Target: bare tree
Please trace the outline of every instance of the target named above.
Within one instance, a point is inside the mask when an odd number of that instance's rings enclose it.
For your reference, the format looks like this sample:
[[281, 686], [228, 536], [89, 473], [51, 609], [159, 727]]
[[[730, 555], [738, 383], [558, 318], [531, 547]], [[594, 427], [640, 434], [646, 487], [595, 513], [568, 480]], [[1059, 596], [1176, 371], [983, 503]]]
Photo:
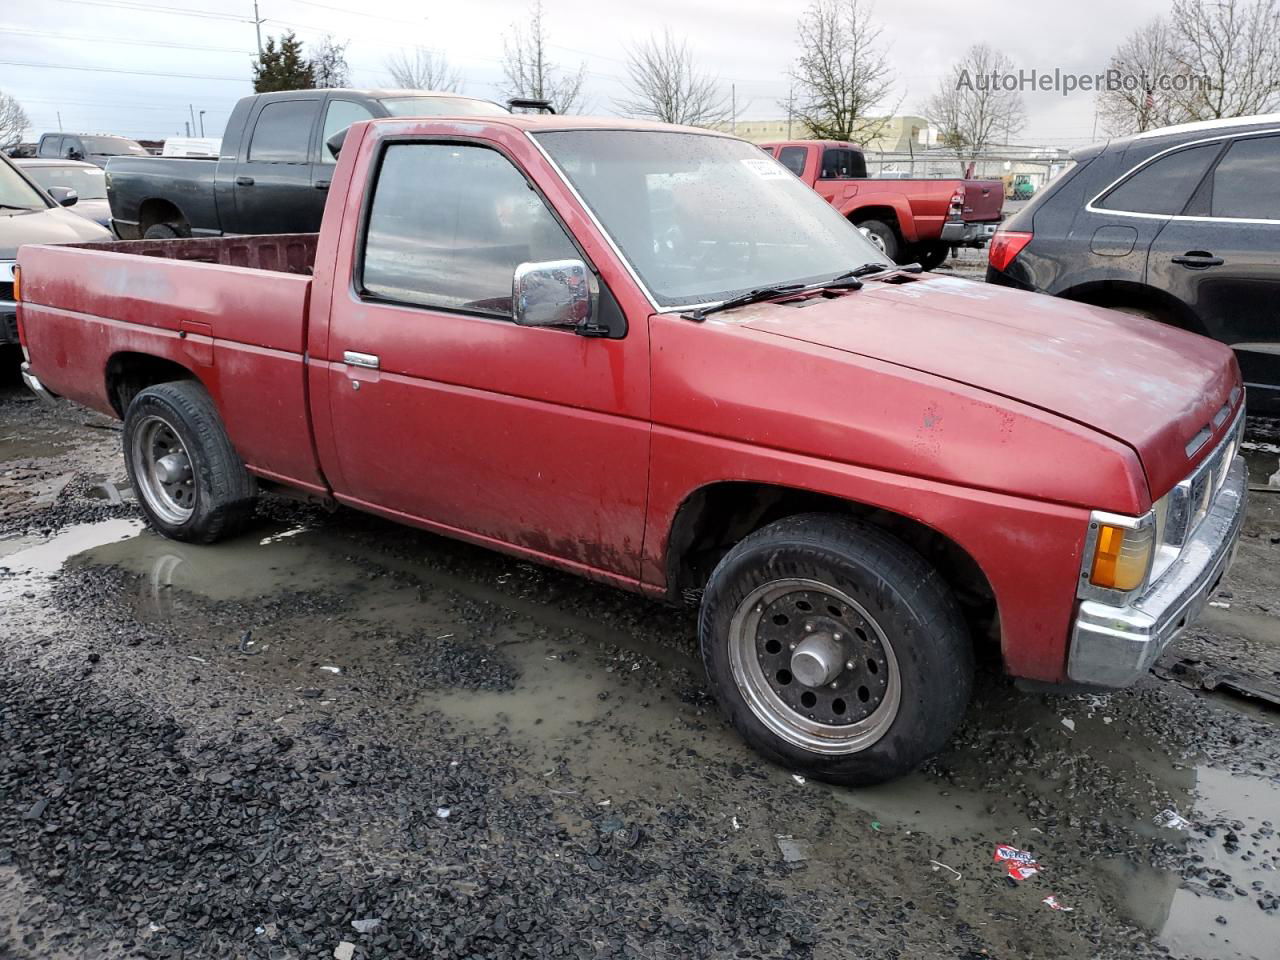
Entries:
[[419, 47], [411, 51], [399, 51], [386, 59], [385, 65], [392, 79], [393, 85], [400, 88], [446, 92], [460, 92], [464, 85], [460, 72], [451, 66], [444, 55], [438, 55], [427, 49]]
[[1171, 78], [1178, 73], [1179, 67], [1174, 48], [1174, 38], [1167, 22], [1157, 17], [1129, 35], [1116, 50], [1109, 63], [1109, 73], [1121, 80], [1100, 90], [1097, 95], [1097, 107], [1104, 129], [1113, 136], [1123, 136], [1178, 122], [1184, 118], [1182, 107], [1166, 89], [1162, 78]]
[[20, 143], [30, 125], [28, 117], [16, 98], [0, 90], [0, 149], [7, 149]]
[[1280, 11], [1275, 0], [1174, 0], [1170, 24], [1177, 65], [1192, 80], [1201, 80], [1184, 91], [1174, 93], [1187, 120], [1235, 117], [1268, 112], [1280, 104]]
[[564, 71], [549, 58], [547, 49], [550, 44], [544, 20], [541, 0], [536, 0], [531, 7], [526, 25], [513, 24], [504, 41], [503, 71], [506, 78], [501, 90], [507, 98], [528, 98], [548, 100], [559, 113], [580, 113], [585, 106], [584, 89], [587, 66], [583, 62], [576, 71]]
[[814, 0], [796, 24], [800, 54], [791, 72], [798, 94], [794, 115], [816, 137], [865, 143], [880, 135], [888, 122], [889, 116], [871, 117], [871, 111], [884, 103], [893, 87], [893, 76], [882, 40], [882, 29], [873, 19], [874, 6], [866, 0]]
[[345, 52], [349, 42], [340, 43], [330, 34], [326, 34], [316, 46], [314, 55], [309, 59], [314, 77], [315, 87], [323, 89], [328, 88], [342, 88], [350, 85], [350, 69], [345, 57]]
[[1014, 77], [1014, 66], [1010, 58], [985, 44], [970, 46], [961, 60], [952, 65], [951, 70], [940, 79], [937, 90], [925, 106], [926, 117], [939, 128], [939, 142], [955, 149], [963, 173], [990, 147], [1002, 139], [1007, 142], [1025, 126], [1026, 114], [1020, 93], [1015, 89], [1009, 89], [1000, 79]]
[[728, 120], [732, 112], [729, 99], [721, 89], [716, 78], [695, 70], [693, 56], [686, 40], [676, 40], [668, 29], [660, 38], [655, 36], [628, 52], [628, 98], [618, 101], [618, 106], [624, 113], [668, 123], [702, 126], [711, 126]]

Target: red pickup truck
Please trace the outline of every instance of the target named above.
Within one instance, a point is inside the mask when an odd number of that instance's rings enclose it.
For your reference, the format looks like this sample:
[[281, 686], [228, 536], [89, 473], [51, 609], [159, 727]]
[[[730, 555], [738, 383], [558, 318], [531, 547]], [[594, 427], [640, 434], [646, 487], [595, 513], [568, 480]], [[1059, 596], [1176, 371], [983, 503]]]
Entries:
[[1230, 561], [1245, 502], [1240, 372], [1228, 347], [1170, 327], [1069, 301], [885, 267], [882, 254], [815, 193], [749, 143], [704, 130], [568, 117], [505, 116], [359, 122], [346, 133], [319, 234], [26, 246], [19, 253], [19, 317], [27, 384], [122, 418], [126, 466], [150, 523], [169, 538], [212, 543], [244, 528], [261, 489], [294, 489], [669, 600], [700, 597], [699, 639], [710, 682], [737, 730], [769, 759], [835, 782], [870, 783], [902, 774], [945, 744], [971, 696], [975, 645], [996, 643], [1010, 674], [1045, 682], [1116, 686], [1132, 683], [1203, 604]]
[[929, 271], [945, 261], [952, 246], [980, 247], [987, 243], [1001, 222], [1004, 197], [1003, 181], [967, 179], [892, 179], [868, 178], [862, 149], [858, 144], [834, 141], [789, 141], [761, 144], [762, 148], [815, 190], [859, 228], [888, 257], [898, 263], [918, 262]]

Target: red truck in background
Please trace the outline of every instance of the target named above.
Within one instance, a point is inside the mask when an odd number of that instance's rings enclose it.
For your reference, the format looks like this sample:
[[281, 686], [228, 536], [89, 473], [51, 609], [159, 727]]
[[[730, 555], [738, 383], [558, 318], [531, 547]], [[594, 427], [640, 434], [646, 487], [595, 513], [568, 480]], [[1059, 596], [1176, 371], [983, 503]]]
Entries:
[[125, 464], [149, 523], [168, 537], [211, 544], [246, 527], [259, 491], [287, 487], [671, 601], [700, 596], [699, 639], [710, 682], [732, 725], [768, 759], [834, 782], [864, 784], [899, 776], [942, 747], [966, 710], [977, 644], [996, 644], [1011, 675], [1052, 683], [1120, 686], [1134, 682], [1204, 604], [1228, 565], [1243, 515], [1242, 386], [1229, 348], [1170, 327], [1069, 301], [885, 267], [882, 253], [819, 196], [749, 143], [705, 130], [572, 117], [475, 117], [360, 121], [346, 133], [319, 233], [22, 247], [16, 292], [27, 385], [122, 418]]
[[854, 224], [895, 263], [918, 262], [928, 271], [945, 262], [952, 247], [980, 247], [987, 243], [1001, 222], [1004, 193], [1002, 180], [868, 178], [863, 150], [855, 143], [804, 140], [761, 144], [762, 148], [815, 190]]

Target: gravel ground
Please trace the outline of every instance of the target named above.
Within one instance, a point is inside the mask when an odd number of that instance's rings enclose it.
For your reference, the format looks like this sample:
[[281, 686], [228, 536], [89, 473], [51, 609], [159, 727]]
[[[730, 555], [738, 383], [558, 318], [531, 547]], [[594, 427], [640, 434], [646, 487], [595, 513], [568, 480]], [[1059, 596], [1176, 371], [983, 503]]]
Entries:
[[[1280, 746], [1276, 712], [1254, 700], [1153, 674], [1129, 692], [1069, 697], [1025, 693], [985, 671], [967, 721], [948, 749], [916, 775], [876, 789], [850, 790], [801, 781], [754, 758], [719, 718], [698, 671], [692, 614], [372, 518], [268, 499], [252, 535], [210, 548], [169, 543], [144, 530], [133, 507], [93, 496], [97, 483], [124, 480], [114, 426], [80, 410], [46, 410], [11, 385], [0, 390], [0, 958], [582, 957], [1271, 958], [1280, 932]], [[1239, 559], [1216, 603], [1166, 658], [1274, 684], [1280, 679], [1280, 495], [1255, 493]], [[1042, 872], [1017, 885], [992, 860], [1000, 842], [1033, 852]], [[1251, 463], [1256, 483], [1280, 465], [1268, 424], [1257, 423]]]

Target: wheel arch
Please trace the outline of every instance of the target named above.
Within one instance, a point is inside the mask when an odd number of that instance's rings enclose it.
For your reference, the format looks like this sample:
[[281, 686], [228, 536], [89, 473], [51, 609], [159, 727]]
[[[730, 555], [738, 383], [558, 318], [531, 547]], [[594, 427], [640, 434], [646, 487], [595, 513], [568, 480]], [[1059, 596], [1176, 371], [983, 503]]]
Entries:
[[901, 209], [898, 205], [881, 202], [870, 204], [853, 206], [845, 214], [846, 218], [855, 225], [864, 220], [881, 220], [893, 228], [904, 243], [914, 243], [917, 239], [913, 218], [907, 210]]
[[1206, 330], [1194, 311], [1181, 300], [1168, 292], [1141, 282], [1118, 280], [1107, 280], [1082, 283], [1061, 291], [1058, 295], [1063, 298], [1100, 307], [1117, 308], [1125, 307], [1147, 309], [1161, 316], [1164, 321], [1182, 329], [1205, 335]]
[[937, 570], [962, 605], [976, 641], [999, 627], [999, 611], [995, 592], [985, 572], [967, 550], [938, 530], [911, 517], [841, 497], [783, 485], [743, 481], [718, 481], [699, 487], [686, 496], [676, 511], [667, 538], [665, 558], [667, 596], [673, 603], [698, 597], [717, 563], [736, 543], [767, 524], [796, 514], [823, 512], [853, 516], [872, 523], [899, 537], [923, 555]]
[[194, 371], [176, 361], [151, 354], [138, 352], [123, 351], [113, 354], [107, 361], [105, 372], [105, 393], [118, 417], [123, 418], [133, 398], [140, 392], [148, 387], [161, 383], [183, 380], [202, 381]]
[[161, 198], [148, 198], [139, 205], [139, 222], [138, 226], [139, 238], [143, 235], [149, 227], [159, 223], [173, 223], [190, 224], [183, 212], [176, 204], [169, 200]]

